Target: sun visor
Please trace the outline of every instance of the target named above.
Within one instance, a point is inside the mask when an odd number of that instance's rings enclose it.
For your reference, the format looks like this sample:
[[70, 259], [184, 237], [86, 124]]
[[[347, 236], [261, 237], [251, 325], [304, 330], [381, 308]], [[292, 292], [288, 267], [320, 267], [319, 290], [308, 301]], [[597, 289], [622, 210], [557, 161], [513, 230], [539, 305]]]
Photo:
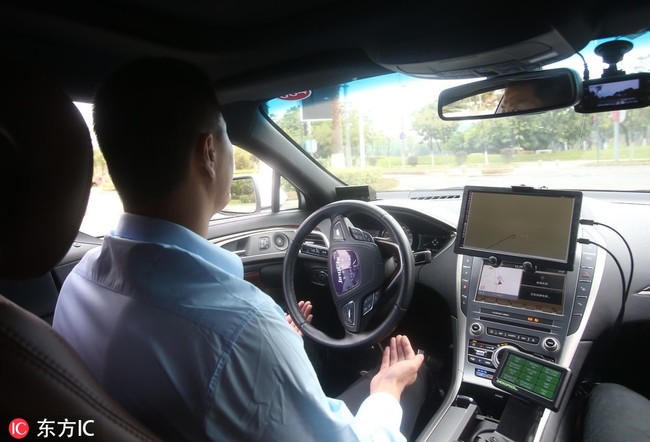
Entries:
[[[537, 70], [543, 66], [572, 56], [576, 51], [555, 29], [518, 43], [497, 45], [496, 47], [486, 47], [490, 42], [472, 42], [467, 45], [467, 55], [446, 58], [445, 49], [439, 42], [434, 44], [424, 39], [399, 42], [378, 50], [372, 58], [379, 64], [388, 69], [417, 77], [447, 79], [479, 78]], [[422, 48], [428, 45], [428, 49]]]

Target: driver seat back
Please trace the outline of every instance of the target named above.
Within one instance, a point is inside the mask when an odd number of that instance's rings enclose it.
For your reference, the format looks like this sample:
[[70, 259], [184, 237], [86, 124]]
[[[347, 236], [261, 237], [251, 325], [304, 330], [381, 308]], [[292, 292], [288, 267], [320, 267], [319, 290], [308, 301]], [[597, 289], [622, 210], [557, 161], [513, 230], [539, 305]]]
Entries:
[[[93, 166], [93, 153], [88, 129], [79, 111], [67, 95], [45, 79], [26, 70], [17, 67], [0, 71], [0, 200], [0, 278], [20, 283], [47, 273], [62, 259], [74, 240], [85, 212], [91, 185]], [[44, 421], [49, 422], [50, 436], [72, 433], [78, 437], [92, 434], [108, 441], [151, 441], [159, 439], [110, 398], [71, 347], [43, 320], [0, 294], [0, 352], [1, 362], [0, 390], [3, 396], [0, 406], [3, 431], [12, 430], [21, 435], [27, 432], [35, 437], [43, 429]], [[75, 425], [62, 425], [66, 419]]]

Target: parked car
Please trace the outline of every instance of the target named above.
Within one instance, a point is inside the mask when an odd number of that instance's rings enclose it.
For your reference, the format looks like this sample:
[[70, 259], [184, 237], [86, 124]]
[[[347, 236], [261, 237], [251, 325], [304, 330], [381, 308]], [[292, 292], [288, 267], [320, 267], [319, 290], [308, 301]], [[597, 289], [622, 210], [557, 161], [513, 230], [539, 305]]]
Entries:
[[[223, 108], [231, 140], [242, 153], [236, 202], [210, 221], [209, 240], [242, 257], [245, 276], [299, 321], [298, 298], [313, 303], [314, 320], [301, 330], [314, 344], [323, 391], [333, 396], [379, 361], [379, 351], [391, 335], [406, 334], [424, 354], [435, 385], [419, 414], [413, 441], [452, 440], [582, 440], [584, 401], [595, 384], [616, 382], [650, 398], [650, 383], [644, 372], [643, 344], [650, 336], [650, 237], [644, 222], [650, 215], [650, 7], [645, 1], [519, 2], [282, 2], [249, 2], [99, 1], [91, 3], [1, 2], [0, 44], [4, 71], [19, 65], [48, 77], [82, 108], [92, 102], [95, 87], [120, 64], [143, 55], [175, 56], [197, 64], [210, 75]], [[92, 227], [92, 222], [116, 218], [88, 211], [74, 242], [45, 275], [28, 272], [29, 260], [1, 274], [0, 294], [50, 323], [58, 292], [66, 276], [86, 252], [101, 245], [106, 226]], [[372, 271], [381, 281], [341, 303], [338, 296], [354, 288], [343, 286], [333, 254], [343, 246], [352, 251], [363, 241], [378, 244], [383, 264]], [[29, 224], [30, 254], [39, 255], [49, 250], [55, 217]], [[88, 208], [122, 210], [111, 187], [95, 186]], [[540, 388], [512, 372], [521, 363], [558, 381]], [[2, 400], [3, 429], [17, 418], [11, 400]], [[2, 265], [8, 267], [16, 255], [3, 249]], [[17, 195], [15, 186], [4, 183], [0, 195]], [[2, 210], [1, 217], [17, 217], [19, 213]], [[12, 384], [3, 370], [3, 385]]]

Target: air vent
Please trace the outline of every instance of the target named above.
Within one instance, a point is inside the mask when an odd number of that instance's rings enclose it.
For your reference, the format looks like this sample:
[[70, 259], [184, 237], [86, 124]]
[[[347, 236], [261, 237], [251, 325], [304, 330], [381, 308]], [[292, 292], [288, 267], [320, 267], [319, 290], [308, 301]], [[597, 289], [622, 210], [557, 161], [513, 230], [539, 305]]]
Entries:
[[459, 199], [460, 195], [455, 194], [453, 195], [433, 195], [415, 196], [411, 196], [410, 199], [413, 200], [444, 200]]
[[304, 242], [308, 244], [311, 244], [325, 247], [329, 247], [328, 242], [324, 234], [319, 232], [313, 232], [309, 234], [308, 234]]

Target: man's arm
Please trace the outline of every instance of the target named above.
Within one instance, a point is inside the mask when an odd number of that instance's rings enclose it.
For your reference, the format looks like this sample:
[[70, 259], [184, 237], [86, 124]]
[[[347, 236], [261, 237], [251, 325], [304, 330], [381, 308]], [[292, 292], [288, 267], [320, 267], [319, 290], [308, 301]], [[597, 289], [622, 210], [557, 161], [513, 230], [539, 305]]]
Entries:
[[370, 385], [370, 394], [382, 392], [389, 393], [399, 401], [401, 395], [405, 388], [414, 383], [417, 377], [417, 373], [424, 359], [423, 355], [415, 353], [408, 338], [402, 335], [390, 338], [390, 344], [384, 350], [382, 361], [379, 372], [373, 378]]
[[[304, 301], [300, 300], [298, 304], [302, 314], [307, 322], [311, 323], [313, 318], [312, 309], [312, 305], [310, 301]], [[287, 321], [290, 325], [298, 334], [302, 336], [302, 333], [298, 327], [294, 322], [290, 314], [287, 313], [285, 314]]]

